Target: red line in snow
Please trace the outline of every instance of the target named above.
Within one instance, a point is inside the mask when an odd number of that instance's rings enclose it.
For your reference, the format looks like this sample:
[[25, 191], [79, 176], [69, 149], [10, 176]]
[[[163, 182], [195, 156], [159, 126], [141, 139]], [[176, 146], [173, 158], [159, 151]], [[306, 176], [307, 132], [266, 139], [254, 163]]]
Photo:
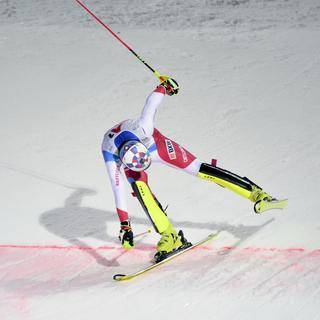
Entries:
[[[252, 247], [248, 247], [240, 248], [233, 246], [225, 246], [220, 249], [222, 249], [227, 251], [230, 250], [237, 250], [241, 249], [242, 251], [259, 252], [284, 252], [282, 251], [291, 252], [306, 252], [307, 250], [303, 248], [276, 248], [272, 247], [270, 248]], [[320, 249], [316, 249], [319, 250], [320, 250]]]
[[283, 253], [308, 253], [313, 256], [320, 256], [320, 248], [317, 248], [312, 250], [299, 247], [300, 248], [277, 248], [273, 247], [269, 248], [253, 247], [248, 247], [240, 248], [233, 246], [225, 246], [221, 248], [221, 250], [228, 251], [232, 251], [232, 250], [250, 253], [262, 253], [266, 252]]
[[[234, 246], [225, 246], [218, 248], [212, 248], [208, 246], [203, 246], [198, 248], [199, 249], [209, 250], [226, 251], [233, 251], [247, 253], [262, 253], [266, 252], [275, 253], [308, 253], [312, 256], [320, 256], [320, 247], [312, 250], [300, 247], [290, 248], [280, 248], [272, 247], [268, 248], [256, 247], [247, 247], [241, 248]], [[122, 247], [119, 245], [110, 245], [94, 247], [86, 246], [73, 246], [51, 245], [20, 245], [8, 244], [0, 245], [0, 249], [25, 249], [48, 250], [81, 250], [85, 251], [106, 250], [122, 250]], [[141, 247], [137, 247], [137, 249], [147, 250], [148, 249], [152, 250], [156, 247], [152, 245], [145, 245]]]
[[34, 249], [45, 250], [47, 249], [52, 250], [50, 249], [57, 250], [103, 250], [118, 249], [121, 247], [119, 246], [101, 246], [97, 247], [81, 246], [70, 246], [50, 245], [0, 245], [0, 249]]

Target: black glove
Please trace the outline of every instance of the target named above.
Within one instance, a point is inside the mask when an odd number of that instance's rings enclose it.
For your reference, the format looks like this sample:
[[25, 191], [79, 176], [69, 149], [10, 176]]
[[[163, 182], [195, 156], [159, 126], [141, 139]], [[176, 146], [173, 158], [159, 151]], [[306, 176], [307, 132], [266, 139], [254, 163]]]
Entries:
[[177, 82], [172, 78], [168, 78], [168, 79], [162, 82], [161, 85], [165, 87], [166, 91], [166, 93], [170, 96], [171, 96], [178, 93], [179, 91], [179, 86]]
[[120, 226], [119, 239], [121, 242], [124, 249], [130, 249], [134, 247], [133, 234], [130, 222], [129, 220], [124, 220], [126, 221], [121, 222]]

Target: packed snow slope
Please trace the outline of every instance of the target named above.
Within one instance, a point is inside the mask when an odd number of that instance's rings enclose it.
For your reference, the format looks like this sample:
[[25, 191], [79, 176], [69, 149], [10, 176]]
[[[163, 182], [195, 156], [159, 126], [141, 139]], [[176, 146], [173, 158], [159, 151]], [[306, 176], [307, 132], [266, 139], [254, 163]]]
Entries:
[[[318, 204], [320, 160], [320, 4], [318, 0], [221, 0], [119, 1], [85, 0], [88, 6], [156, 70], [173, 77], [179, 82], [182, 91], [175, 97], [166, 97], [157, 114], [156, 125], [161, 131], [207, 162], [218, 158], [218, 166], [250, 178], [275, 197], [289, 197], [288, 208], [258, 216], [254, 214], [252, 203], [227, 190], [167, 167], [153, 165], [149, 172], [151, 188], [164, 205], [169, 204], [167, 212], [175, 227], [183, 229], [188, 239], [194, 242], [212, 232], [219, 232], [218, 239], [132, 282], [118, 283], [112, 280], [113, 274], [131, 272], [149, 264], [159, 237], [156, 233], [136, 239], [136, 250], [123, 251], [117, 239], [119, 227], [111, 189], [100, 151], [101, 141], [105, 131], [121, 120], [138, 116], [147, 96], [157, 84], [157, 80], [147, 68], [82, 9], [75, 1], [47, 0], [1, 0], [0, 5], [0, 141], [1, 145], [0, 166], [1, 221], [0, 226], [0, 319], [5, 320], [61, 320], [73, 318], [79, 320], [163, 318], [196, 319], [320, 319], [320, 225]], [[133, 228], [136, 234], [147, 230], [151, 225], [136, 200], [131, 197], [128, 184], [128, 198]]]

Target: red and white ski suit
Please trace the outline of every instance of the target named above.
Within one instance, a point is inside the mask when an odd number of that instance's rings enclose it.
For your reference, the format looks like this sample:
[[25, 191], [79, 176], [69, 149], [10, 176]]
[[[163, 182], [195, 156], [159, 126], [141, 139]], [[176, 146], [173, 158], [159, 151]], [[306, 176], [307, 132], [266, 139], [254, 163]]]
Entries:
[[192, 175], [197, 175], [202, 162], [181, 146], [174, 141], [161, 134], [154, 126], [155, 115], [158, 107], [162, 101], [166, 92], [164, 87], [160, 85], [148, 96], [139, 118], [135, 120], [125, 120], [107, 131], [104, 137], [102, 145], [102, 150], [106, 166], [112, 186], [118, 215], [121, 222], [128, 219], [127, 197], [122, 170], [122, 168], [129, 183], [136, 181], [141, 180], [147, 183], [147, 175], [145, 171], [137, 172], [130, 170], [123, 165], [118, 155], [118, 149], [125, 141], [134, 140], [139, 140], [147, 147], [151, 155], [152, 161], [165, 164], [184, 171]]

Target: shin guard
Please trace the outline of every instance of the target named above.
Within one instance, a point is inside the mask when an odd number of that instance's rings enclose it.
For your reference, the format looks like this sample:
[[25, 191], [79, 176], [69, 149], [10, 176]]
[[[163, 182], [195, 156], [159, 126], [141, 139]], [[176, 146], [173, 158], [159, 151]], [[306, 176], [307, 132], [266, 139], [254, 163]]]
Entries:
[[201, 178], [207, 180], [212, 181], [221, 186], [227, 188], [244, 197], [253, 201], [255, 201], [254, 196], [257, 190], [261, 190], [261, 188], [245, 177], [241, 177], [233, 173], [218, 167], [212, 166], [208, 164], [203, 163], [200, 168], [199, 172], [197, 175]]
[[142, 181], [136, 181], [131, 184], [134, 192], [139, 201], [148, 217], [152, 223], [154, 227], [156, 232], [161, 233], [166, 230], [169, 226], [170, 222], [167, 216], [163, 210], [160, 204], [154, 197], [150, 189], [146, 183]]

